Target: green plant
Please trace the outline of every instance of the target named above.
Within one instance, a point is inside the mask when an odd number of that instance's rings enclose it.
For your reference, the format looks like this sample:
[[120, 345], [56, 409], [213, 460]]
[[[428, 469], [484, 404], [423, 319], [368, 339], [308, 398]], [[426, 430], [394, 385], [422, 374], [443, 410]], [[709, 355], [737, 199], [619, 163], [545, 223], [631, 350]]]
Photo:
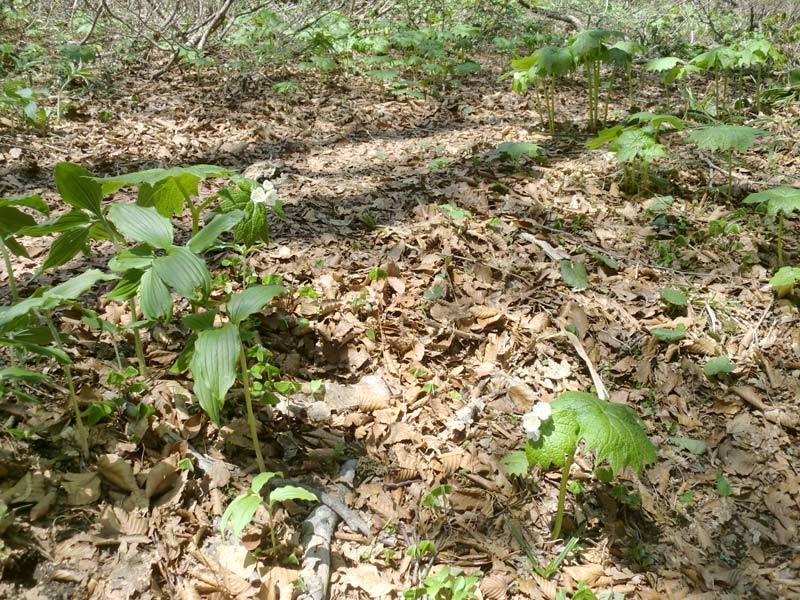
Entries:
[[727, 46], [719, 46], [698, 55], [691, 60], [690, 64], [695, 66], [699, 69], [712, 72], [714, 78], [713, 82], [715, 107], [718, 108], [726, 109], [728, 96], [728, 84], [731, 71], [735, 68], [738, 62], [739, 58], [735, 49]]
[[512, 76], [512, 88], [515, 93], [523, 94], [527, 92], [530, 86], [533, 86], [537, 108], [543, 122], [547, 123], [551, 134], [555, 133], [555, 101], [557, 89], [557, 80], [575, 69], [575, 60], [569, 49], [549, 46], [544, 46], [529, 56], [511, 61], [512, 71], [504, 76]]
[[782, 186], [761, 192], [752, 193], [744, 199], [744, 203], [749, 204], [766, 204], [768, 214], [777, 220], [778, 225], [777, 232], [777, 255], [778, 267], [784, 267], [783, 254], [783, 241], [784, 219], [784, 215], [790, 215], [794, 212], [800, 210], [800, 189], [787, 186]]
[[28, 208], [45, 215], [49, 215], [49, 206], [37, 195], [16, 197], [0, 198], [0, 250], [7, 274], [9, 288], [12, 298], [16, 302], [19, 298], [11, 261], [10, 254], [30, 258], [24, 246], [14, 237], [22, 228], [36, 225], [34, 218], [19, 208]]
[[629, 466], [639, 474], [645, 465], [655, 462], [657, 457], [655, 448], [645, 434], [641, 420], [629, 407], [602, 400], [592, 394], [577, 392], [564, 392], [554, 401], [548, 405], [537, 403], [531, 412], [523, 416], [523, 428], [528, 439], [525, 450], [514, 452], [503, 459], [510, 474], [524, 475], [534, 464], [546, 469], [551, 465], [562, 467], [562, 476], [559, 491], [557, 511], [553, 532], [554, 539], [560, 535], [569, 473], [578, 446], [582, 441], [587, 450], [594, 451], [598, 463], [608, 461], [613, 476]]
[[0, 90], [0, 108], [14, 112], [22, 124], [36, 129], [43, 134], [47, 129], [50, 117], [50, 110], [40, 105], [41, 100], [46, 97], [47, 90], [33, 87], [25, 82], [17, 80], [5, 82]]
[[770, 280], [769, 283], [772, 287], [779, 291], [786, 290], [790, 290], [800, 282], [800, 267], [785, 266], [780, 268]]
[[405, 591], [403, 597], [408, 600], [414, 600], [424, 598], [431, 600], [467, 600], [477, 598], [477, 586], [479, 578], [475, 576], [465, 576], [460, 574], [461, 570], [455, 567], [441, 566], [436, 572], [425, 577], [423, 581], [423, 587]]
[[515, 169], [518, 169], [520, 160], [523, 157], [534, 159], [542, 155], [542, 147], [537, 144], [528, 142], [501, 142], [489, 156], [489, 160], [500, 159], [509, 159], [513, 161]]
[[199, 182], [205, 179], [226, 177], [230, 174], [227, 169], [211, 165], [200, 164], [186, 167], [175, 167], [168, 169], [151, 169], [115, 176], [92, 179], [99, 185], [103, 196], [111, 194], [125, 187], [134, 187], [138, 189], [136, 204], [142, 207], [154, 207], [162, 216], [171, 217], [181, 214], [185, 206], [188, 206], [192, 221], [192, 234], [196, 235], [199, 230], [200, 215], [215, 199], [214, 195], [197, 204], [192, 200], [199, 195]]
[[[263, 502], [260, 490], [274, 477], [284, 477], [281, 472], [261, 472], [253, 478], [250, 488], [231, 502], [223, 513], [220, 523], [220, 530], [224, 536], [229, 527], [237, 540], [244, 529], [252, 520], [258, 508]], [[274, 505], [291, 500], [318, 501], [317, 496], [301, 487], [287, 485], [274, 488], [269, 494], [266, 505], [268, 517], [268, 524], [272, 553], [276, 550], [277, 544], [273, 519]]]
[[[576, 63], [584, 66], [586, 76], [589, 123], [590, 130], [596, 130], [599, 120], [599, 108], [601, 81], [601, 64], [609, 59], [609, 48], [608, 41], [613, 38], [623, 36], [623, 32], [603, 29], [593, 29], [579, 32], [573, 38], [569, 47]], [[619, 59], [624, 52], [620, 49], [616, 54]]]
[[747, 69], [755, 67], [756, 71], [755, 104], [756, 111], [760, 111], [761, 107], [764, 72], [764, 68], [770, 64], [779, 64], [786, 59], [775, 46], [768, 40], [764, 38], [753, 38], [741, 41], [737, 46], [738, 54], [738, 67]]
[[[71, 360], [65, 349], [62, 336], [53, 319], [53, 311], [63, 304], [72, 304], [98, 282], [115, 280], [116, 276], [107, 274], [95, 269], [90, 269], [57, 286], [39, 292], [12, 305], [0, 307], [0, 346], [12, 346], [56, 358], [61, 364], [67, 380], [69, 401], [74, 413], [81, 452], [84, 457], [88, 456], [88, 439], [83, 423], [71, 367]], [[46, 325], [46, 331], [37, 333], [33, 338], [28, 335], [32, 318]]]
[[215, 423], [219, 424], [221, 411], [227, 392], [236, 380], [238, 366], [244, 392], [248, 423], [258, 465], [261, 471], [266, 471], [257, 434], [257, 426], [252, 403], [252, 386], [247, 361], [247, 353], [240, 331], [247, 318], [260, 311], [277, 297], [285, 293], [286, 289], [279, 285], [258, 285], [250, 287], [231, 296], [226, 305], [228, 319], [228, 323], [218, 328], [213, 328], [213, 312], [201, 328], [197, 335], [189, 367], [194, 378], [194, 391], [202, 408]]
[[745, 153], [755, 144], [756, 138], [767, 134], [768, 132], [764, 130], [746, 126], [734, 125], [717, 125], [693, 130], [687, 139], [702, 148], [713, 152], [720, 151], [727, 155], [728, 193], [730, 199], [732, 197], [733, 179], [733, 162], [734, 152]]

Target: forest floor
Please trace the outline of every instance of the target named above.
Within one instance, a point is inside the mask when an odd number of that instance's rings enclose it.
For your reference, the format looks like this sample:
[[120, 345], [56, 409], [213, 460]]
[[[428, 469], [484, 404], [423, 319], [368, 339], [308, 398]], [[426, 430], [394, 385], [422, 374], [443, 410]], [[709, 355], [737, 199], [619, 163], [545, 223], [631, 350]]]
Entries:
[[[538, 125], [531, 99], [513, 95], [495, 67], [434, 99], [397, 101], [366, 77], [335, 78], [322, 83], [308, 75], [290, 74], [304, 88], [286, 100], [270, 91], [287, 74], [171, 73], [158, 82], [117, 81], [110, 95], [88, 98], [46, 137], [5, 128], [0, 139], [0, 195], [37, 192], [54, 204], [53, 166], [67, 159], [105, 176], [149, 167], [209, 163], [273, 175], [287, 218], [272, 221], [272, 242], [249, 257], [256, 275], [280, 274], [288, 286], [313, 286], [319, 297], [302, 299], [293, 310], [311, 324], [279, 332], [274, 315], [263, 318], [262, 335], [285, 377], [325, 382], [323, 396], [292, 395], [288, 410], [259, 411], [267, 467], [330, 490], [344, 456], [360, 461], [347, 504], [370, 525], [369, 536], [340, 525], [333, 544], [331, 598], [399, 598], [427, 568], [406, 555], [407, 546], [428, 538], [438, 546], [437, 562], [483, 573], [483, 598], [549, 598], [584, 581], [596, 592], [614, 591], [626, 598], [800, 598], [798, 404], [800, 400], [800, 324], [797, 306], [776, 297], [767, 282], [775, 269], [772, 226], [752, 210], [738, 210], [742, 194], [800, 180], [796, 106], [760, 122], [773, 136], [736, 164], [733, 202], [711, 186], [725, 182], [724, 162], [680, 143], [685, 132], [664, 137], [673, 154], [653, 167], [665, 188], [642, 199], [624, 191], [613, 154], [585, 149], [584, 91], [575, 82], [559, 94], [559, 131], [551, 137]], [[71, 439], [65, 391], [41, 390], [38, 404], [0, 403], [5, 434], [0, 437], [0, 487], [15, 519], [6, 532], [0, 598], [285, 598], [298, 574], [300, 524], [310, 507], [290, 504], [276, 512], [281, 559], [277, 562], [256, 549], [269, 546], [261, 512], [240, 545], [219, 535], [219, 516], [234, 494], [248, 486], [255, 466], [241, 406], [229, 400], [221, 429], [199, 416], [188, 378], [167, 372], [187, 336], [178, 326], [160, 327], [144, 339], [151, 372], [145, 391], [126, 398], [151, 404], [156, 413], [141, 420], [123, 412], [92, 427], [92, 459], [82, 462]], [[564, 545], [549, 539], [560, 474], [535, 470], [523, 480], [506, 474], [500, 460], [525, 442], [519, 419], [533, 399], [552, 400], [563, 390], [592, 390], [594, 370], [614, 401], [631, 405], [643, 419], [660, 459], [639, 478], [630, 473], [607, 485], [594, 480], [592, 456], [580, 454], [572, 471], [581, 491], [568, 497], [567, 533], [579, 533], [579, 545], [550, 580], [531, 573], [531, 557], [545, 566]], [[66, 311], [60, 326], [74, 337], [74, 367], [86, 403], [120, 395], [106, 380], [114, 365], [107, 340]], [[175, 471], [175, 458], [191, 457], [189, 446], [206, 459], [149, 498], [144, 491], [155, 467]], [[495, 159], [491, 152], [503, 141], [535, 142], [544, 148], [544, 161]], [[37, 283], [56, 283], [89, 264], [104, 268], [111, 252], [102, 245]], [[565, 257], [585, 263], [590, 286], [579, 291], [566, 284], [560, 270]], [[15, 262], [19, 279], [25, 281], [45, 256], [50, 240], [39, 238], [28, 244], [34, 259]], [[706, 360], [728, 355], [737, 368], [728, 378], [711, 382], [702, 371]], [[123, 462], [136, 478], [132, 490], [110, 485], [109, 460]], [[445, 484], [453, 487], [445, 511], [421, 505], [428, 491]], [[663, 288], [680, 288], [689, 299], [685, 308], [670, 311], [660, 298]], [[797, 222], [788, 221], [785, 250], [791, 265], [800, 257]], [[684, 324], [684, 340], [661, 342], [650, 331]], [[92, 306], [111, 321], [124, 322], [127, 311], [101, 301]], [[641, 109], [657, 111], [663, 98], [646, 84]], [[612, 122], [623, 107], [611, 102]], [[388, 278], [369, 277], [379, 267]], [[221, 254], [211, 264], [223, 271]]]

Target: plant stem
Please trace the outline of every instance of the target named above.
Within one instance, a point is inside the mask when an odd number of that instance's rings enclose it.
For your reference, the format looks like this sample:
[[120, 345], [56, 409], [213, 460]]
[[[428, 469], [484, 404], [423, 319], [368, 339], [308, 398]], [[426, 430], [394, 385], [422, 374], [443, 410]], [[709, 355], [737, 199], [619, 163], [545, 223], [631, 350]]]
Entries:
[[[74, 412], [79, 441], [81, 448], [81, 453], [84, 458], [88, 458], [89, 454], [88, 440], [88, 436], [82, 420], [70, 364], [66, 362], [63, 366], [67, 381], [69, 394], [69, 400]], [[49, 313], [41, 314], [37, 313], [46, 323], [50, 331], [59, 350], [64, 351], [64, 349], [59, 332]]]
[[730, 202], [732, 199], [732, 178], [733, 156], [733, 150], [730, 149], [728, 159], [728, 198]]
[[569, 480], [569, 473], [574, 460], [574, 452], [567, 457], [564, 465], [560, 484], [556, 518], [553, 531], [553, 539], [557, 539], [561, 532], [565, 502], [565, 498], [568, 480]]
[[784, 212], [779, 210], [778, 217], [778, 222], [777, 245], [777, 253], [778, 267], [780, 268], [784, 266], [783, 259], [783, 240], [784, 218]]
[[[273, 554], [275, 553], [277, 546], [276, 536], [275, 531], [273, 519], [272, 508], [271, 502], [268, 506], [268, 523], [270, 535], [271, 545], [271, 550]], [[262, 473], [263, 471], [266, 469], [262, 469]]]
[[18, 302], [19, 300], [18, 292], [15, 278], [13, 272], [12, 264], [8, 250], [1, 235], [0, 236], [0, 248], [7, 273], [8, 279], [8, 284], [12, 297], [13, 302]]
[[248, 424], [258, 466], [260, 472], [266, 472], [266, 467], [261, 452], [260, 444], [257, 434], [257, 428], [255, 416], [253, 410], [251, 386], [244, 344], [240, 345], [240, 366], [241, 374], [244, 390]]
[[[139, 364], [139, 372], [142, 377], [147, 377], [147, 369], [141, 336], [138, 328], [133, 328], [134, 343], [137, 360]], [[134, 321], [138, 318], [137, 313], [137, 307], [135, 297], [135, 295], [130, 298], [129, 302], [131, 308], [132, 318]]]

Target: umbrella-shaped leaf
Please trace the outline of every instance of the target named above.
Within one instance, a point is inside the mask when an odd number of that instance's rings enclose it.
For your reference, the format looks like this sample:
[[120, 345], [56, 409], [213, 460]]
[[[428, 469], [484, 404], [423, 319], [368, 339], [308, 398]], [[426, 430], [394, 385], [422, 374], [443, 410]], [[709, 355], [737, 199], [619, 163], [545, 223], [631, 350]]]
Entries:
[[192, 358], [189, 366], [194, 378], [194, 391], [200, 405], [213, 421], [218, 424], [226, 393], [234, 383], [236, 376], [236, 366], [241, 344], [237, 326], [229, 323], [220, 328], [208, 330], [198, 333]]
[[777, 288], [792, 286], [800, 282], [800, 268], [796, 267], [784, 266], [777, 271], [774, 276], [770, 279], [769, 283], [772, 287]]
[[765, 130], [745, 126], [733, 125], [718, 125], [694, 130], [689, 134], [688, 139], [704, 149], [712, 151], [719, 150], [725, 152], [736, 150], [743, 153], [748, 151], [755, 143], [756, 137], [767, 134]]
[[780, 212], [788, 214], [800, 209], [800, 189], [788, 186], [781, 186], [768, 190], [750, 194], [745, 198], [744, 202], [750, 204], [758, 204], [767, 203], [767, 209], [770, 215], [775, 215]]
[[649, 60], [645, 65], [645, 70], [652, 72], [662, 72], [671, 70], [684, 62], [679, 58], [671, 56], [667, 57], [660, 57]]
[[153, 208], [145, 207], [132, 204], [113, 204], [109, 209], [108, 216], [111, 221], [125, 238], [138, 242], [145, 243], [157, 248], [166, 249], [173, 243], [173, 229], [172, 222], [160, 214]]

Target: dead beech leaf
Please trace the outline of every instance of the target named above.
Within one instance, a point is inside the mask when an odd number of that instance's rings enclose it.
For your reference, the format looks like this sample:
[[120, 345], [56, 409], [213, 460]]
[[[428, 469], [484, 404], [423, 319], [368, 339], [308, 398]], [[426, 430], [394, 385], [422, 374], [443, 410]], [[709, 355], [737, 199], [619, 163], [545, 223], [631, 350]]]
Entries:
[[256, 597], [260, 600], [291, 600], [294, 593], [294, 581], [298, 579], [300, 575], [299, 571], [280, 567], [272, 567], [261, 578], [261, 586]]
[[133, 492], [139, 489], [131, 468], [130, 464], [122, 459], [117, 454], [107, 454], [100, 457], [97, 464], [98, 473], [107, 481], [116, 487], [126, 491]]
[[537, 402], [538, 397], [531, 387], [526, 384], [520, 382], [510, 386], [507, 393], [509, 398], [514, 404], [520, 412], [527, 412]]
[[566, 573], [576, 582], [583, 582], [591, 586], [604, 574], [604, 570], [601, 564], [587, 564], [585, 565], [576, 565], [565, 567], [562, 570]]
[[145, 486], [145, 494], [149, 499], [160, 495], [170, 488], [178, 476], [178, 471], [175, 465], [169, 460], [163, 460], [153, 466], [148, 475]]
[[31, 521], [35, 521], [47, 514], [52, 506], [57, 496], [57, 488], [53, 486], [44, 497], [31, 508], [29, 517]]
[[360, 589], [364, 591], [372, 598], [387, 598], [394, 591], [394, 587], [385, 580], [380, 574], [376, 566], [368, 564], [364, 564], [354, 568], [348, 569], [340, 579], [341, 582], [351, 587]]
[[95, 472], [88, 473], [67, 473], [63, 475], [61, 485], [68, 494], [67, 501], [69, 505], [76, 506], [90, 504], [96, 501], [100, 496], [100, 480]]
[[149, 529], [149, 523], [147, 519], [136, 512], [123, 510], [125, 509], [116, 507], [114, 508], [107, 508], [101, 516], [100, 521], [105, 534], [111, 536], [119, 535], [134, 536], [147, 536]]
[[481, 580], [480, 587], [483, 597], [487, 600], [506, 600], [509, 581], [506, 573], [494, 572], [486, 576]]

